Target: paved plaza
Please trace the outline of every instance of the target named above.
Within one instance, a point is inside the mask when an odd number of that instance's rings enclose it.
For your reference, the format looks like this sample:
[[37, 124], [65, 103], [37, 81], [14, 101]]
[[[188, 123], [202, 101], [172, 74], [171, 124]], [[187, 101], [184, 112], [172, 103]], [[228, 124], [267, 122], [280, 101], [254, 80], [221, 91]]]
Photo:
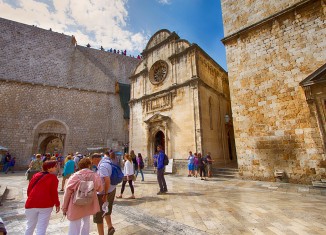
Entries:
[[[155, 234], [274, 234], [326, 234], [326, 190], [309, 186], [270, 182], [247, 181], [234, 179], [225, 181], [215, 178], [205, 181], [195, 178], [166, 175], [169, 192], [165, 195], [156, 195], [158, 188], [155, 174], [145, 174], [145, 182], [135, 181], [135, 199], [116, 199], [112, 216], [117, 235], [140, 234], [138, 235]], [[5, 175], [1, 172], [0, 183], [2, 189], [6, 186], [10, 189], [8, 199], [3, 201], [3, 206], [0, 207], [0, 216], [4, 221], [9, 235], [20, 235], [24, 233], [26, 224], [24, 212], [24, 203], [26, 199], [27, 182], [23, 172], [18, 173]], [[62, 211], [57, 214], [52, 214], [47, 234], [54, 235], [67, 234], [69, 223], [68, 219], [62, 220]], [[91, 229], [91, 234], [97, 234], [96, 226], [92, 222]], [[124, 198], [130, 196], [130, 188], [126, 187]], [[61, 202], [63, 193], [59, 193]], [[121, 190], [119, 185], [117, 193]]]

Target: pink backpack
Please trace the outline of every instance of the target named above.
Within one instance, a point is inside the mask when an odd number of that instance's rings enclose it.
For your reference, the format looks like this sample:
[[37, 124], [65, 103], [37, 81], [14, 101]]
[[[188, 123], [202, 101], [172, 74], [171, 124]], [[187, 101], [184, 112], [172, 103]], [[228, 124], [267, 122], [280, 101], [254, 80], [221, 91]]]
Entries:
[[77, 174], [80, 180], [79, 186], [78, 187], [74, 194], [73, 199], [73, 204], [78, 205], [85, 205], [90, 204], [93, 200], [95, 192], [94, 185], [94, 181], [92, 180], [87, 180], [86, 177], [83, 180], [80, 174]]

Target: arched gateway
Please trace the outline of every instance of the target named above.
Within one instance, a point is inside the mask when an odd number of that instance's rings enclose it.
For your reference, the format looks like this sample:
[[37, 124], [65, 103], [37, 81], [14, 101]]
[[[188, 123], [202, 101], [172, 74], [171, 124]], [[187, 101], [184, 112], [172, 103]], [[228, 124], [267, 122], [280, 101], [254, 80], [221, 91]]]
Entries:
[[64, 154], [65, 143], [69, 128], [64, 122], [57, 120], [49, 119], [51, 120], [44, 120], [39, 123], [34, 127], [33, 134], [33, 142], [32, 153], [60, 153]]

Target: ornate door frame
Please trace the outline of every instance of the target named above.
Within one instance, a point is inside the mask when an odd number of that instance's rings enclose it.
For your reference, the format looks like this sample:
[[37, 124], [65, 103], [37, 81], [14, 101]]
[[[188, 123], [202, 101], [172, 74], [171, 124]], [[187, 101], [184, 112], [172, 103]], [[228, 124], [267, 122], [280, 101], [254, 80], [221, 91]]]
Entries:
[[164, 133], [165, 139], [165, 147], [164, 151], [169, 155], [170, 148], [169, 137], [169, 129], [170, 117], [159, 114], [156, 114], [151, 117], [144, 122], [147, 124], [147, 137], [148, 135], [147, 142], [147, 147], [148, 165], [151, 166], [152, 164], [152, 157], [154, 154], [155, 142], [155, 138], [156, 134], [160, 131]]

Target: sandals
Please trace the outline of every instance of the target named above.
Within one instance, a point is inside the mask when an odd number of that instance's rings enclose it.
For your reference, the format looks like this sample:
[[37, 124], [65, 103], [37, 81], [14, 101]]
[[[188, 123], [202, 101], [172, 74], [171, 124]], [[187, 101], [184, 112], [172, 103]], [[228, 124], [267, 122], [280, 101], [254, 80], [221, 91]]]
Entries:
[[135, 199], [135, 196], [131, 196], [129, 197], [127, 198], [129, 199]]
[[116, 198], [122, 198], [122, 195], [118, 195], [120, 196], [116, 196]]
[[116, 232], [115, 231], [114, 227], [112, 227], [108, 229], [108, 235], [112, 235]]

